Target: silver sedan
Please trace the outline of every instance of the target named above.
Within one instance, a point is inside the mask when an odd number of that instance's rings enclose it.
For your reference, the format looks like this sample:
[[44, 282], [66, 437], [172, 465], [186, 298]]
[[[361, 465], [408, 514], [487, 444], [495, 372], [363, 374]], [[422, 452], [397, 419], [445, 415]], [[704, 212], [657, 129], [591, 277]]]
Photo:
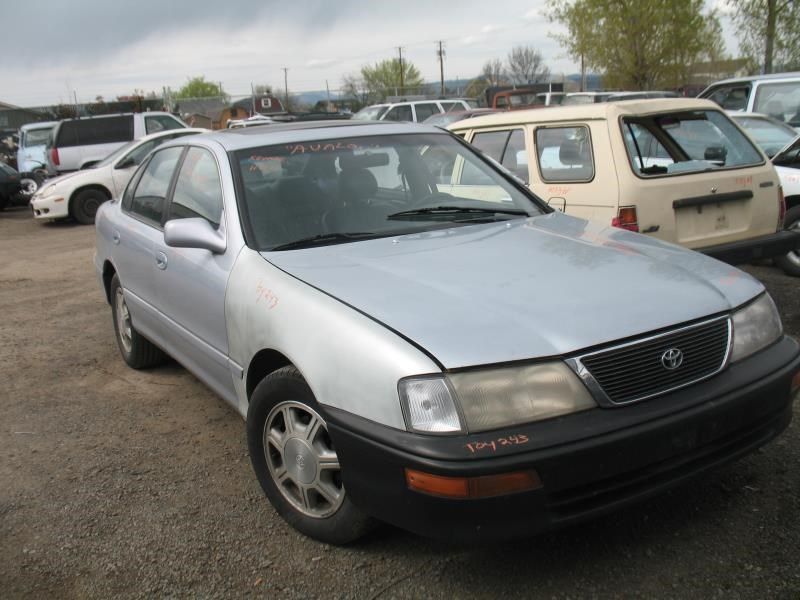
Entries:
[[284, 519], [305, 534], [329, 543], [350, 543], [382, 520], [421, 534], [453, 539], [503, 538], [530, 534], [615, 509], [753, 450], [779, 434], [789, 423], [800, 349], [784, 334], [774, 304], [760, 283], [728, 265], [661, 241], [554, 212], [508, 171], [452, 135], [436, 128], [406, 124], [318, 122], [233, 130], [179, 139], [159, 147], [142, 163], [120, 199], [103, 204], [97, 214], [96, 270], [112, 310], [114, 331], [122, 357], [133, 368], [153, 367], [170, 354], [244, 416], [252, 464], [266, 495]]

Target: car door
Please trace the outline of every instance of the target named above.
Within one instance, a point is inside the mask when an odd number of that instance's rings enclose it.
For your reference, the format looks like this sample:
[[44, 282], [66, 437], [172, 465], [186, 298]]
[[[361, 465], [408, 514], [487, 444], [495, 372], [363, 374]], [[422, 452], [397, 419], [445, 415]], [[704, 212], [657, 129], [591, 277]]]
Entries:
[[[159, 310], [165, 317], [165, 326], [169, 331], [170, 347], [165, 350], [192, 371], [217, 393], [231, 402], [235, 402], [235, 392], [228, 362], [228, 344], [224, 302], [228, 277], [236, 257], [234, 248], [218, 254], [205, 249], [168, 247], [162, 234], [155, 243], [156, 269], [155, 280]], [[165, 216], [165, 221], [187, 218], [203, 218], [225, 238], [226, 233], [224, 204], [220, 168], [217, 159], [209, 149], [191, 145], [187, 150], [180, 166]]]
[[135, 328], [159, 345], [163, 344], [163, 320], [158, 310], [156, 272], [156, 256], [155, 245], [158, 240], [163, 240], [162, 224], [167, 195], [180, 157], [183, 151], [183, 147], [173, 147], [156, 152], [137, 174], [123, 197], [120, 218], [112, 232], [113, 247], [111, 255], [121, 282]]

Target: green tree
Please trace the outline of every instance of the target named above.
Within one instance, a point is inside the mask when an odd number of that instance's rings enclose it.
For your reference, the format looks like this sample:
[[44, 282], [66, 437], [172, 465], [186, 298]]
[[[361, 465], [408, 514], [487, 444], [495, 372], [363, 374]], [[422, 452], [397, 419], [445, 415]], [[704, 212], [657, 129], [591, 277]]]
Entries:
[[606, 87], [640, 90], [677, 87], [687, 81], [692, 67], [697, 63], [720, 58], [724, 50], [719, 20], [715, 11], [704, 12], [704, 0], [548, 0], [547, 15], [551, 21], [559, 22], [567, 28], [568, 34], [556, 37], [572, 58], [583, 61], [586, 67], [602, 72]]
[[204, 76], [195, 76], [187, 79], [187, 83], [178, 90], [175, 97], [182, 98], [224, 97], [227, 101], [229, 97], [224, 91], [220, 83], [206, 81]]
[[399, 59], [388, 59], [376, 63], [372, 66], [366, 65], [361, 68], [361, 77], [364, 87], [372, 97], [381, 100], [393, 95], [402, 95], [416, 92], [424, 83], [419, 71], [410, 61], [404, 60], [402, 64], [402, 78], [401, 74], [401, 67]]
[[772, 73], [775, 65], [780, 70], [792, 70], [800, 68], [800, 2], [792, 0], [728, 0], [728, 4], [734, 11], [733, 16], [742, 55], [759, 65], [763, 73]]

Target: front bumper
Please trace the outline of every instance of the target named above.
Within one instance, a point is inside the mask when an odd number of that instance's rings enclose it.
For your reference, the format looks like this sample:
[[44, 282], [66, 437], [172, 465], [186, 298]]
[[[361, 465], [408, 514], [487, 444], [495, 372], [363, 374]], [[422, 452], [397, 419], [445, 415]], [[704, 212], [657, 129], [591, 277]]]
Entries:
[[[800, 347], [792, 338], [784, 338], [776, 344], [732, 366], [711, 379], [659, 398], [620, 408], [599, 408], [566, 417], [482, 434], [445, 437], [425, 436], [391, 429], [334, 408], [325, 410], [329, 429], [343, 468], [343, 482], [352, 501], [370, 515], [421, 535], [456, 540], [504, 539], [532, 534], [600, 515], [657, 493], [698, 474], [749, 453], [778, 435], [791, 422], [791, 381], [800, 366]], [[408, 490], [405, 478], [405, 467], [437, 475], [470, 477], [536, 469], [543, 486], [536, 490], [491, 498], [454, 500]], [[517, 446], [489, 442], [512, 437], [528, 441]]]
[[65, 218], [69, 216], [69, 209], [67, 199], [62, 196], [57, 194], [53, 194], [45, 197], [39, 197], [35, 195], [31, 200], [30, 204], [34, 217], [40, 219], [50, 219]]
[[694, 249], [702, 253], [730, 264], [742, 264], [761, 259], [784, 255], [800, 248], [800, 232], [792, 230], [783, 230], [772, 234], [724, 244]]

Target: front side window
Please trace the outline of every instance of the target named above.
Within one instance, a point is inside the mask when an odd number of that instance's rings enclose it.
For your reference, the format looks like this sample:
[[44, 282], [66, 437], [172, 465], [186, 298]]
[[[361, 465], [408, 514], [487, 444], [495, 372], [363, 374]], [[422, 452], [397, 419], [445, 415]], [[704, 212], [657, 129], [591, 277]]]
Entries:
[[594, 176], [593, 156], [591, 138], [587, 126], [578, 126], [537, 128], [535, 135], [535, 141], [538, 163], [543, 182], [583, 182], [590, 181]]
[[[260, 250], [287, 250], [301, 247], [338, 243], [494, 222], [540, 214], [545, 209], [511, 183], [466, 145], [443, 133], [439, 134], [411, 134], [338, 139], [254, 148], [235, 152], [235, 164], [243, 192], [240, 199], [249, 229], [247, 241]], [[480, 182], [465, 182], [463, 176], [470, 169], [481, 173]]]
[[386, 114], [383, 120], [403, 122], [409, 122], [413, 121], [412, 111], [410, 105], [399, 105], [390, 109]]
[[168, 219], [191, 218], [201, 217], [205, 219], [215, 228], [219, 227], [223, 205], [221, 184], [217, 164], [212, 154], [207, 150], [192, 146], [188, 151], [181, 167], [170, 204]]
[[[479, 132], [473, 136], [472, 144], [525, 182], [529, 182], [528, 162], [525, 148], [524, 133], [522, 129]], [[467, 172], [469, 177], [481, 177], [478, 172], [471, 170]]]
[[184, 147], [172, 147], [156, 153], [144, 168], [144, 172], [138, 179], [138, 183], [133, 191], [128, 211], [142, 220], [159, 227], [162, 220], [166, 198], [175, 168], [182, 152]]
[[723, 113], [711, 109], [670, 114], [639, 117], [623, 117], [621, 121], [623, 137], [632, 167], [637, 175], [647, 177], [690, 173], [727, 168], [736, 168], [761, 164], [764, 159], [753, 144]]
[[435, 114], [439, 114], [439, 107], [434, 103], [419, 103], [414, 106], [415, 109], [417, 122], [422, 122], [429, 117]]
[[719, 104], [723, 109], [735, 111], [746, 111], [747, 109], [750, 92], [750, 85], [745, 83], [743, 84], [737, 84], [720, 86], [710, 91], [705, 97]]

